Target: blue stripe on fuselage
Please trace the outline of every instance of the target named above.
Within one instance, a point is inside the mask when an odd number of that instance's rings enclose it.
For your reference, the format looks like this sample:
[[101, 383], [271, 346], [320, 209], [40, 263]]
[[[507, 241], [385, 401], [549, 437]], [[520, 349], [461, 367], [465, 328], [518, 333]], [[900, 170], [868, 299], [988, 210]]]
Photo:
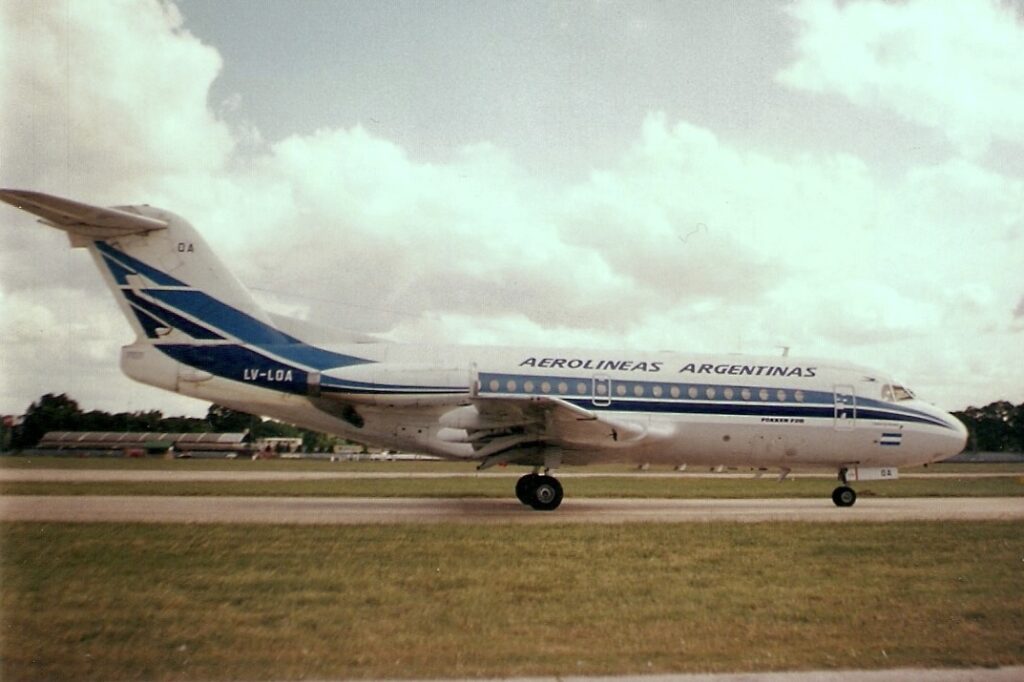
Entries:
[[[309, 376], [305, 370], [265, 356], [256, 350], [233, 344], [218, 344], [199, 346], [179, 344], [164, 344], [156, 346], [173, 358], [185, 364], [224, 378], [287, 392], [303, 394], [308, 391]], [[600, 412], [625, 412], [800, 419], [835, 419], [835, 403], [816, 401], [787, 403], [752, 401], [747, 402], [661, 398], [630, 399], [616, 398], [608, 405], [593, 405], [593, 395], [553, 395], [588, 410]], [[468, 392], [468, 387], [422, 386], [368, 383], [322, 376], [320, 390], [342, 394], [375, 395], [395, 394], [422, 395], [455, 394]], [[857, 418], [893, 422], [915, 422], [947, 427], [945, 423], [925, 415], [921, 416], [891, 409], [883, 410], [858, 407]], [[543, 395], [538, 392], [517, 394], [480, 391], [482, 397], [521, 399]], [[831, 393], [817, 391], [807, 395], [832, 397]], [[270, 351], [275, 353], [282, 348], [295, 348], [290, 345], [270, 347]], [[677, 385], [683, 391], [689, 386]], [[565, 381], [580, 379], [565, 377]], [[673, 386], [662, 382], [662, 386]]]
[[[609, 379], [607, 383], [597, 382], [611, 390], [612, 394], [597, 396], [597, 400], [609, 404], [594, 404], [594, 386], [593, 377], [488, 373], [480, 373], [480, 396], [519, 398], [548, 395], [565, 399], [591, 411], [623, 411], [691, 414], [781, 417], [835, 418], [834, 392], [802, 389], [792, 386], [751, 386], [691, 383], [681, 384], [672, 382], [629, 379]], [[856, 405], [840, 406], [851, 417], [855, 408], [857, 418], [893, 422], [906, 421], [952, 428], [948, 423], [934, 416], [895, 404], [867, 398], [857, 397]], [[772, 400], [779, 397], [781, 390], [785, 398]], [[621, 386], [625, 393], [617, 393]], [[529, 383], [531, 390], [524, 390]]]
[[309, 384], [308, 372], [291, 365], [274, 360], [242, 346], [230, 344], [221, 345], [159, 344], [157, 348], [172, 358], [184, 364], [210, 373], [217, 376], [245, 383], [287, 392], [303, 394], [307, 392]]
[[321, 390], [338, 393], [379, 394], [394, 394], [398, 393], [417, 394], [462, 394], [469, 393], [469, 385], [457, 386], [423, 386], [388, 384], [382, 384], [341, 379], [326, 376], [321, 378]]

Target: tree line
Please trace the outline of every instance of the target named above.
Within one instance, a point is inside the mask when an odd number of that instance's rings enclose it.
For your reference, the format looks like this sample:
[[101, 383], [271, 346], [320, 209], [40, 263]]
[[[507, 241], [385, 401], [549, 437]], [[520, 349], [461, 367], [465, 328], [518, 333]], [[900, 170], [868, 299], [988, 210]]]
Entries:
[[1016, 406], [1007, 401], [997, 401], [980, 408], [972, 406], [963, 411], [956, 411], [952, 413], [966, 425], [969, 431], [967, 450], [982, 452], [1024, 452], [1024, 403]]
[[205, 432], [248, 432], [253, 440], [270, 437], [302, 437], [304, 450], [308, 452], [328, 451], [341, 440], [333, 436], [293, 426], [215, 404], [210, 406], [204, 418], [177, 416], [165, 417], [160, 410], [111, 413], [99, 410], [83, 411], [75, 400], [64, 394], [46, 394], [30, 405], [20, 424], [12, 428], [9, 435], [8, 447], [18, 450], [35, 447], [47, 432], [58, 431], [198, 433]]
[[[306, 451], [325, 451], [338, 440], [334, 437], [214, 404], [208, 410], [205, 418], [175, 416], [166, 417], [158, 410], [111, 413], [97, 410], [82, 411], [76, 401], [64, 394], [46, 394], [30, 406], [21, 424], [11, 430], [9, 445], [15, 449], [32, 448], [48, 431], [119, 431], [191, 433], [196, 432], [237, 432], [248, 431], [253, 439], [268, 437], [301, 437]], [[1016, 406], [1007, 401], [997, 401], [983, 407], [971, 407], [953, 414], [965, 424], [970, 432], [967, 449], [972, 451], [1005, 452], [1024, 452], [1024, 403]]]

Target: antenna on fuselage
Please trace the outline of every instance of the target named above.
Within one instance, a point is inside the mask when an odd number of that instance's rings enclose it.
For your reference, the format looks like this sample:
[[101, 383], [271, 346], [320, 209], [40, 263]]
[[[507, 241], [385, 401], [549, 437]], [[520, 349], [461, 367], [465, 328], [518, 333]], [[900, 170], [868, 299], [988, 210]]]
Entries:
[[782, 357], [787, 357], [789, 356], [790, 346], [777, 346], [782, 349]]

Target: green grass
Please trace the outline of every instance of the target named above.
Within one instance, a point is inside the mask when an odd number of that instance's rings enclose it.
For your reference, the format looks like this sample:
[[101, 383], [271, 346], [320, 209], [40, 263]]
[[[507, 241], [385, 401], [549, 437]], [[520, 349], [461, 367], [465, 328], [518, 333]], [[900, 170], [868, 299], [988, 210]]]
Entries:
[[544, 675], [850, 668], [993, 666], [1024, 663], [1024, 537], [1017, 523], [919, 523], [869, 524], [641, 524], [557, 527], [418, 525], [303, 527], [2, 523], [0, 675], [3, 679], [292, 679], [302, 678]]
[[[515, 478], [483, 476], [478, 478], [457, 477], [433, 479], [344, 479], [253, 481], [89, 482], [0, 482], [0, 495], [174, 495], [197, 496], [420, 497], [468, 498], [511, 497]], [[837, 483], [828, 479], [795, 479], [780, 483], [773, 479], [754, 479], [656, 478], [603, 476], [594, 478], [561, 478], [568, 497], [671, 498], [827, 498]], [[1024, 476], [994, 478], [902, 479], [895, 481], [855, 483], [854, 487], [861, 497], [1003, 497], [1024, 495]]]

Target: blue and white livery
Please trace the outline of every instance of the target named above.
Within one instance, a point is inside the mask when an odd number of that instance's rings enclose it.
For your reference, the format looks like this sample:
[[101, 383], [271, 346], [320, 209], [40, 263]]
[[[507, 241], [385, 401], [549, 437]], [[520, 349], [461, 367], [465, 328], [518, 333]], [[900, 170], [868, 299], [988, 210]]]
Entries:
[[122, 348], [121, 367], [129, 377], [150, 385], [374, 445], [476, 462], [481, 469], [503, 463], [534, 467], [516, 483], [517, 498], [534, 509], [554, 510], [562, 500], [562, 486], [550, 472], [562, 465], [621, 462], [778, 468], [784, 477], [795, 466], [837, 470], [841, 485], [832, 493], [835, 504], [849, 507], [857, 497], [847, 480], [894, 478], [896, 468], [941, 460], [957, 454], [965, 445], [966, 429], [955, 417], [922, 401], [881, 372], [840, 362], [799, 358], [568, 349], [406, 345], [341, 331], [327, 331], [302, 322], [268, 314], [221, 264], [198, 233], [182, 217], [148, 206], [101, 208], [35, 192], [0, 189], [1, 199], [68, 233], [72, 246], [88, 250], [137, 335], [134, 342]]

